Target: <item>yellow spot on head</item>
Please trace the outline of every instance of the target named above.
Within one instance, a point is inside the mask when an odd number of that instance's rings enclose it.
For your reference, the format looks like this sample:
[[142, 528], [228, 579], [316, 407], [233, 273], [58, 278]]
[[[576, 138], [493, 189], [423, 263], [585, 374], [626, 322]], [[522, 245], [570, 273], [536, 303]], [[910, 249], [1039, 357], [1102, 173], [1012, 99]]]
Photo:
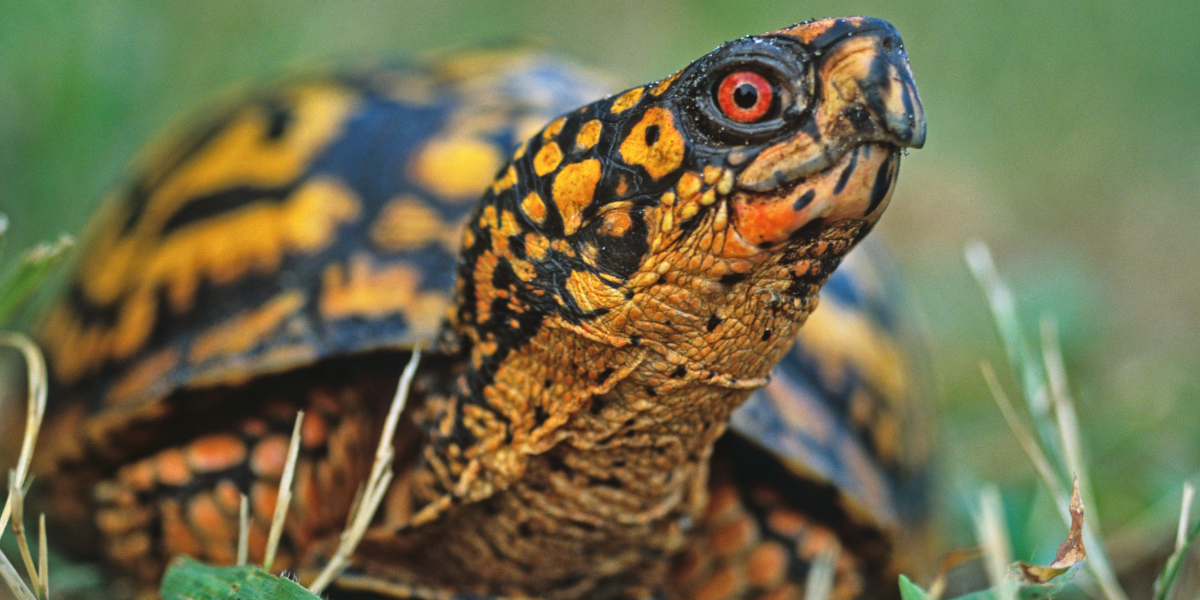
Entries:
[[565, 117], [559, 117], [552, 122], [543, 130], [542, 135], [543, 139], [547, 141], [551, 140], [560, 133], [565, 123]]
[[518, 175], [513, 165], [509, 165], [502, 175], [495, 180], [491, 186], [492, 192], [497, 195], [504, 191], [513, 187], [518, 182]]
[[557, 143], [553, 142], [547, 142], [538, 152], [533, 161], [534, 170], [537, 175], [542, 176], [555, 170], [559, 165], [563, 157], [563, 153]]
[[474, 200], [488, 186], [501, 163], [502, 157], [496, 146], [484, 140], [471, 137], [459, 137], [447, 139], [435, 139], [426, 144], [410, 163], [410, 173], [413, 179], [432, 192], [450, 199]]
[[596, 118], [585, 123], [581, 126], [576, 138], [575, 144], [577, 149], [581, 150], [585, 150], [592, 147], [597, 143], [602, 132], [602, 123]]
[[539, 194], [535, 191], [526, 196], [522, 201], [521, 206], [522, 210], [526, 216], [539, 225], [543, 225], [546, 214], [546, 206]]
[[590, 159], [581, 162], [567, 165], [555, 178], [552, 189], [553, 199], [562, 217], [565, 235], [572, 235], [582, 223], [582, 210], [593, 201], [595, 190], [601, 176], [601, 165], [598, 159]]
[[615, 100], [610, 109], [611, 114], [618, 114], [636, 105], [643, 95], [644, 88], [635, 88], [626, 92]]
[[615, 237], [619, 237], [624, 235], [633, 224], [628, 212], [622, 211], [613, 211], [605, 214], [599, 231], [600, 234]]
[[[661, 107], [651, 107], [645, 114], [642, 119], [630, 132], [620, 147], [620, 154], [627, 164], [643, 166], [653, 179], [657, 180], [678, 168], [682, 163], [685, 152], [685, 141], [675, 125], [674, 117], [668, 109]], [[654, 143], [648, 145], [648, 139]]]
[[682, 72], [683, 71], [679, 71], [666, 78], [662, 79], [653, 86], [650, 91], [651, 95], [658, 96], [664, 92], [678, 79]]

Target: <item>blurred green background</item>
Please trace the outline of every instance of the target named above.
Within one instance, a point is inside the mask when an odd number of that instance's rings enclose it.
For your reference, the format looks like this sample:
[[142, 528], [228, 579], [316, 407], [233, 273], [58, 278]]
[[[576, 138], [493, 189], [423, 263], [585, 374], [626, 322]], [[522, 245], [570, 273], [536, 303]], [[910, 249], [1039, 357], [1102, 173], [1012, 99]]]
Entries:
[[[403, 57], [433, 49], [529, 38], [635, 84], [668, 74], [724, 41], [814, 17], [866, 14], [893, 21], [904, 37], [929, 120], [928, 147], [907, 157], [898, 192], [879, 230], [896, 253], [930, 343], [941, 423], [944, 506], [956, 516], [981, 482], [996, 482], [1005, 490], [1018, 559], [1052, 557], [1060, 530], [981, 380], [978, 362], [1004, 363], [984, 302], [962, 260], [963, 243], [975, 237], [991, 245], [1001, 271], [1014, 287], [1030, 335], [1044, 310], [1057, 316], [1098, 494], [1098, 509], [1118, 567], [1156, 566], [1169, 545], [1181, 484], [1200, 473], [1200, 309], [1198, 227], [1200, 223], [1200, 3], [1018, 0], [1000, 3], [953, 0], [780, 2], [674, 0], [566, 3], [559, 0], [356, 2], [7, 2], [0, 20], [0, 209], [13, 221], [3, 247], [6, 265], [26, 246], [62, 231], [77, 232], [89, 212], [143, 143], [167, 123], [194, 111], [217, 92], [317, 64], [368, 57]], [[949, 534], [960, 544], [969, 543], [968, 528], [952, 525]]]

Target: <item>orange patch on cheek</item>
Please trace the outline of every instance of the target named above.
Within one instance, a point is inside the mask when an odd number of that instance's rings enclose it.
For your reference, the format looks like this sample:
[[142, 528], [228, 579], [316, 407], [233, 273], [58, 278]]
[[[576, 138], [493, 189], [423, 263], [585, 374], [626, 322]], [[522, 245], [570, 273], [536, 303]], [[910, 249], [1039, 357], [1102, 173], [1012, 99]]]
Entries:
[[583, 209], [593, 201], [595, 190], [601, 176], [601, 165], [598, 159], [590, 159], [582, 162], [566, 165], [555, 178], [552, 189], [553, 199], [562, 217], [565, 235], [572, 235], [581, 224]]
[[793, 210], [792, 202], [773, 199], [761, 201], [754, 197], [738, 196], [733, 203], [735, 228], [743, 240], [753, 247], [782, 243], [795, 231], [806, 223], [806, 212]]
[[646, 112], [642, 119], [631, 131], [620, 147], [620, 155], [627, 164], [643, 166], [655, 181], [677, 169], [682, 163], [685, 153], [685, 141], [676, 127], [673, 115], [669, 110], [661, 107], [653, 107]]

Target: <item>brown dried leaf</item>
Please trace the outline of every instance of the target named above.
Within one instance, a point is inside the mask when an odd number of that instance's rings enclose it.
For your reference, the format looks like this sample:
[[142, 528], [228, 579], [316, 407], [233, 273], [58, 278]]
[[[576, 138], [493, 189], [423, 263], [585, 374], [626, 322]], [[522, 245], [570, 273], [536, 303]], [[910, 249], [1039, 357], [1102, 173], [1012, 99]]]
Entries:
[[1046, 566], [1032, 565], [1018, 561], [1016, 566], [1025, 582], [1033, 584], [1042, 584], [1066, 572], [1087, 558], [1082, 535], [1084, 513], [1079, 490], [1077, 475], [1074, 481], [1069, 509], [1071, 517], [1071, 523], [1067, 539], [1061, 544], [1054, 560], [1051, 564]]

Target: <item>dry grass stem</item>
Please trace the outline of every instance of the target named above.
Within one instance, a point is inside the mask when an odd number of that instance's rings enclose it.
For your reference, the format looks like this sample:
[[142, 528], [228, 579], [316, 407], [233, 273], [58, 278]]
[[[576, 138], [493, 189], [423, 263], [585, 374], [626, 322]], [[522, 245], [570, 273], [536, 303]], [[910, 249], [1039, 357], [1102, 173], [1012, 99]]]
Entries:
[[[19, 458], [14, 472], [17, 487], [24, 487], [28, 474], [35, 445], [45, 413], [47, 394], [47, 371], [44, 356], [34, 342], [25, 335], [12, 332], [0, 332], [0, 344], [11, 347], [21, 352], [26, 363], [28, 388], [27, 397], [26, 424]], [[0, 515], [0, 536], [8, 524], [8, 520], [12, 514], [14, 497], [10, 495]]]
[[48, 547], [46, 531], [46, 522], [45, 515], [43, 512], [39, 518], [39, 562], [38, 571], [41, 575], [41, 598], [45, 599], [49, 599], [48, 566]]
[[280, 481], [278, 495], [272, 522], [269, 532], [262, 570], [270, 572], [275, 558], [285, 521], [292, 494], [292, 487], [299, 450], [301, 425], [304, 417], [304, 411], [298, 411], [290, 441], [285, 467]]
[[1013, 562], [1001, 498], [997, 489], [991, 485], [983, 489], [980, 494], [980, 509], [974, 519], [974, 524], [983, 555], [985, 567], [998, 600], [1008, 600], [1016, 598], [1017, 589], [1015, 582], [1008, 576], [1009, 566]]
[[394, 454], [393, 441], [399, 418], [404, 409], [411, 385], [420, 361], [421, 350], [416, 348], [403, 372], [384, 424], [372, 469], [365, 488], [360, 489], [346, 529], [343, 533], [334, 554], [318, 576], [308, 587], [315, 594], [320, 594], [341, 574], [349, 563], [349, 559], [369, 526], [390, 485], [393, 476], [392, 465]]
[[836, 560], [841, 552], [840, 544], [835, 543], [818, 554], [813, 561], [806, 579], [805, 590], [805, 600], [828, 600], [832, 594], [835, 577]]
[[989, 363], [985, 361], [980, 365], [984, 378], [1012, 433], [1033, 464], [1039, 475], [1057, 502], [1059, 498], [1066, 497], [1066, 492], [1054, 472], [1049, 460], [1038, 443], [1032, 432], [1027, 429], [1002, 387], [997, 378], [994, 370]]
[[0, 552], [0, 577], [10, 589], [17, 600], [38, 600], [26, 585], [17, 572], [14, 566], [4, 553]]
[[1175, 548], [1175, 553], [1181, 553], [1186, 542], [1192, 502], [1194, 498], [1195, 488], [1189, 483], [1184, 483], [1183, 494], [1180, 515], [1177, 532]]
[[10, 471], [9, 497], [12, 508], [12, 520], [11, 527], [17, 542], [19, 551], [32, 587], [39, 591], [42, 587], [37, 569], [25, 535], [24, 522], [24, 490], [17, 485], [16, 475], [15, 471]]
[[248, 562], [248, 546], [249, 524], [249, 502], [245, 493], [240, 494], [239, 513], [239, 533], [237, 549], [237, 566], [245, 566]]

